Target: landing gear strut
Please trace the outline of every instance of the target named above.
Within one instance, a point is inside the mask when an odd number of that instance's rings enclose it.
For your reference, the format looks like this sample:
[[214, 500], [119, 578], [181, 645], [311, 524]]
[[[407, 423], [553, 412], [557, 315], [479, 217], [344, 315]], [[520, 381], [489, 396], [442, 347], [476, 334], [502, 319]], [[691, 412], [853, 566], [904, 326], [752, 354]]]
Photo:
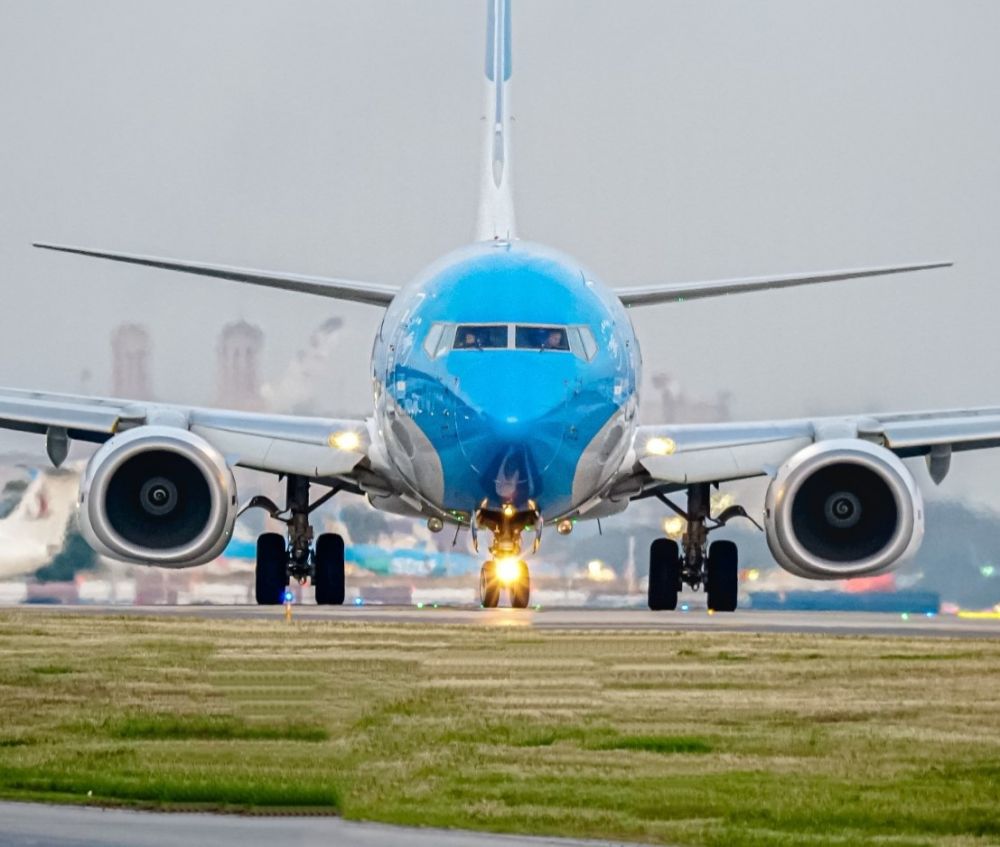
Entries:
[[317, 605], [342, 605], [345, 597], [345, 550], [343, 536], [331, 533], [319, 534], [313, 546], [314, 532], [309, 520], [310, 514], [337, 493], [337, 488], [332, 489], [314, 502], [310, 503], [310, 481], [306, 476], [288, 475], [286, 485], [286, 509], [281, 511], [269, 498], [259, 496], [252, 499], [240, 512], [256, 507], [263, 508], [276, 520], [282, 521], [288, 527], [287, 540], [279, 533], [265, 533], [258, 537], [256, 568], [256, 602], [260, 605], [282, 604], [290, 578], [303, 582], [309, 577], [313, 582]]
[[738, 553], [736, 545], [730, 541], [708, 542], [709, 532], [722, 526], [735, 517], [745, 517], [753, 521], [741, 506], [731, 506], [715, 518], [711, 517], [710, 486], [706, 482], [689, 486], [686, 510], [679, 507], [662, 494], [655, 495], [686, 521], [686, 527], [680, 543], [663, 537], [651, 543], [648, 591], [648, 606], [654, 610], [676, 610], [679, 591], [685, 584], [696, 591], [704, 586], [710, 611], [731, 612], [736, 610], [738, 597]]

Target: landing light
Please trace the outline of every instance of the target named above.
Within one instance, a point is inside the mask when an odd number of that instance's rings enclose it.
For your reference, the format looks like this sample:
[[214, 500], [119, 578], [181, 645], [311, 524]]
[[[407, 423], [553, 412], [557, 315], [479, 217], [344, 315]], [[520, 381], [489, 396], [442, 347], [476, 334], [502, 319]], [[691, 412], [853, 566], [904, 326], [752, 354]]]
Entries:
[[360, 437], [357, 432], [349, 430], [331, 434], [329, 441], [331, 446], [343, 451], [352, 452], [357, 450], [360, 445]]
[[513, 516], [515, 513], [515, 508], [510, 503], [503, 505], [502, 509], [503, 515], [508, 518]]
[[519, 578], [521, 569], [519, 559], [515, 557], [504, 557], [497, 560], [496, 565], [496, 571], [497, 579], [503, 584], [508, 585], [516, 582]]
[[653, 437], [647, 440], [645, 447], [645, 452], [650, 455], [661, 456], [665, 456], [673, 454], [676, 449], [676, 445], [672, 438], [658, 437]]
[[671, 539], [678, 539], [684, 534], [686, 527], [686, 521], [681, 517], [676, 515], [665, 518], [662, 525], [664, 533]]

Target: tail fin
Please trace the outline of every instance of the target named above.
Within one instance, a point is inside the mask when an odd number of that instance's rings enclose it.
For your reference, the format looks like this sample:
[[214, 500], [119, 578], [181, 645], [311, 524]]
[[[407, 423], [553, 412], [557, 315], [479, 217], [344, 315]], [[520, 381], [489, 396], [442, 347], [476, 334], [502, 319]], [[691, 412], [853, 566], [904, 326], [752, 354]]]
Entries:
[[63, 469], [58, 471], [47, 470], [39, 471], [26, 488], [20, 500], [11, 513], [0, 522], [0, 538], [5, 545], [24, 545], [26, 549], [59, 549], [66, 534], [69, 522], [75, 511], [80, 474], [76, 471]]
[[511, 184], [509, 85], [511, 74], [511, 0], [487, 0], [487, 31], [485, 68], [486, 84], [486, 106], [484, 142], [484, 155], [476, 233], [477, 240], [509, 240], [516, 237]]

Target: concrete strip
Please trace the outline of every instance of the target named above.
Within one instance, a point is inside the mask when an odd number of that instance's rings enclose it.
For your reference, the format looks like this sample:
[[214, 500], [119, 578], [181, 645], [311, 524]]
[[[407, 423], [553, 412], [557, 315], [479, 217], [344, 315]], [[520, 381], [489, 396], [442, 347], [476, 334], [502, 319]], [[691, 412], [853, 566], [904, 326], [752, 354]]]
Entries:
[[[454, 607], [429, 608], [378, 606], [318, 607], [314, 605], [294, 606], [293, 617], [297, 620], [362, 623], [457, 625], [553, 629], [735, 632], [778, 632], [847, 635], [989, 638], [1000, 638], [1000, 619], [967, 619], [943, 615], [936, 616], [836, 612], [742, 611], [710, 615], [703, 610], [684, 612], [653, 612], [637, 609], [592, 609], [552, 608], [539, 610], [489, 609]], [[0, 607], [29, 613], [33, 611], [78, 614], [199, 617], [213, 619], [284, 619], [283, 607], [233, 606], [39, 606], [21, 605]]]
[[130, 810], [20, 803], [0, 803], [0, 845], [7, 847], [191, 847], [196, 844], [217, 847], [271, 847], [278, 845], [301, 847], [336, 845], [342, 847], [505, 847], [610, 847], [611, 842], [492, 835], [465, 831], [400, 827], [348, 821], [333, 817], [248, 817], [232, 815], [139, 812]]

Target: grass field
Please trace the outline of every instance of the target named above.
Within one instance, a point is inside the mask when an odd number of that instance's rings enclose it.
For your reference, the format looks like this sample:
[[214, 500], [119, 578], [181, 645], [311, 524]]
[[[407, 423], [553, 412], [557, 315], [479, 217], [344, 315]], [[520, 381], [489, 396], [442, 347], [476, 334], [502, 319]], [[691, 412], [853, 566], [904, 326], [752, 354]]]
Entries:
[[685, 844], [738, 845], [1000, 845], [1000, 643], [988, 641], [701, 633], [585, 632], [459, 627], [143, 618], [104, 618], [17, 611], [0, 613], [0, 795], [10, 798], [194, 808], [316, 810], [390, 822]]

